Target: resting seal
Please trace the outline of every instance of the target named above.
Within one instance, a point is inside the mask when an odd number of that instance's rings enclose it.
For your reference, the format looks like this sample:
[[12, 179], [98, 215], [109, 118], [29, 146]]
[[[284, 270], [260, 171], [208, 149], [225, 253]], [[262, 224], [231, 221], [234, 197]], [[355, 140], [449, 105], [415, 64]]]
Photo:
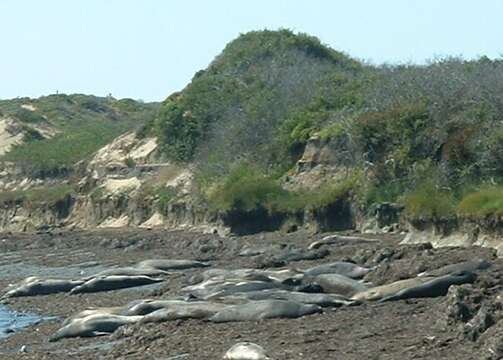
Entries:
[[306, 277], [303, 283], [312, 283], [320, 285], [324, 293], [333, 293], [347, 297], [350, 297], [360, 292], [366, 291], [368, 288], [362, 283], [356, 280], [335, 273], [333, 274], [324, 274], [312, 277]]
[[232, 279], [212, 278], [199, 284], [183, 288], [180, 292], [193, 296], [197, 298], [206, 300], [228, 296], [237, 293], [269, 289], [289, 289], [290, 287], [279, 282], [268, 278], [262, 278], [266, 281], [254, 280]]
[[89, 337], [109, 334], [115, 331], [119, 327], [126, 324], [130, 324], [138, 322], [143, 316], [126, 316], [103, 313], [97, 313], [95, 314], [84, 317], [72, 319], [69, 323], [57, 331], [54, 335], [49, 338], [49, 341], [56, 341], [62, 338], [75, 337]]
[[256, 321], [273, 318], [297, 318], [302, 316], [321, 312], [322, 310], [320, 306], [309, 304], [303, 304], [289, 301], [277, 300], [261, 300], [259, 301], [253, 301], [243, 304], [230, 306], [218, 312], [209, 319], [210, 321], [218, 323], [226, 322], [247, 321]]
[[163, 270], [153, 268], [135, 267], [119, 267], [105, 270], [98, 273], [85, 278], [85, 280], [89, 280], [96, 277], [117, 275], [118, 276], [155, 276], [168, 275], [169, 273]]
[[475, 282], [476, 276], [475, 274], [471, 272], [460, 272], [458, 273], [452, 274], [439, 277], [432, 279], [422, 284], [401, 290], [395, 294], [390, 296], [385, 297], [379, 301], [381, 302], [405, 299], [416, 298], [433, 297], [444, 296], [447, 294], [448, 290], [451, 285], [458, 285]]
[[268, 360], [270, 359], [266, 354], [265, 350], [260, 346], [256, 344], [248, 342], [241, 342], [234, 345], [228, 350], [224, 356], [223, 360]]
[[283, 300], [306, 304], [312, 304], [324, 307], [336, 307], [355, 304], [356, 302], [335, 294], [311, 293], [300, 292], [275, 289], [269, 289], [271, 290], [254, 291], [242, 293], [237, 293], [231, 296], [230, 299], [266, 300]]
[[317, 249], [324, 245], [332, 245], [334, 244], [341, 245], [363, 243], [369, 243], [377, 240], [374, 239], [369, 239], [360, 237], [350, 236], [335, 235], [327, 236], [320, 240], [312, 242], [308, 247], [308, 249]]
[[491, 265], [491, 263], [483, 259], [474, 259], [476, 260], [471, 260], [454, 264], [447, 265], [437, 269], [425, 272], [418, 274], [418, 276], [441, 276], [465, 271], [466, 272], [473, 272], [479, 270], [483, 270], [489, 268]]
[[148, 260], [145, 260], [137, 264], [137, 266], [143, 268], [151, 268], [163, 270], [167, 271], [170, 270], [183, 270], [193, 268], [198, 268], [209, 267], [209, 264], [197, 261], [189, 260], [181, 260], [159, 259], [152, 259]]
[[29, 277], [15, 285], [3, 295], [3, 298], [14, 297], [45, 295], [63, 292], [67, 292], [85, 282], [82, 280], [56, 279], [44, 279], [36, 277]]
[[402, 290], [416, 286], [417, 286], [431, 280], [431, 277], [414, 277], [416, 278], [411, 278], [397, 281], [387, 284], [374, 287], [369, 289], [365, 291], [360, 292], [351, 297], [351, 300], [361, 301], [368, 300], [366, 301], [378, 300], [385, 297], [393, 295]]
[[341, 261], [336, 261], [338, 262], [329, 263], [316, 266], [308, 269], [304, 271], [305, 275], [314, 276], [325, 274], [337, 274], [345, 276], [354, 279], [360, 279], [362, 278], [373, 269], [362, 267], [353, 263]]
[[160, 278], [153, 278], [146, 276], [128, 276], [112, 275], [108, 276], [97, 277], [93, 278], [78, 286], [73, 288], [70, 292], [70, 294], [85, 293], [105, 291], [120, 289], [145, 285], [151, 284], [164, 281]]
[[199, 301], [193, 302], [181, 302], [177, 304], [172, 304], [152, 312], [144, 316], [140, 322], [143, 323], [169, 321], [183, 319], [206, 319], [229, 306], [224, 304]]

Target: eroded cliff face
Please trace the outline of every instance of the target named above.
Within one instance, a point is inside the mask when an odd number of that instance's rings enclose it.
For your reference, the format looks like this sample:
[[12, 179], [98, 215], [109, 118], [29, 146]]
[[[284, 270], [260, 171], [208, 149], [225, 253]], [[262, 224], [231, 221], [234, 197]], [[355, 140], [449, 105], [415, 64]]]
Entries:
[[[314, 216], [310, 223], [317, 224], [319, 230], [323, 231], [326, 226], [334, 228], [337, 224], [341, 224], [340, 228], [352, 228], [363, 233], [377, 233], [400, 232], [405, 235], [403, 244], [430, 243], [435, 247], [446, 247], [455, 246], [462, 247], [479, 246], [497, 249], [498, 256], [503, 257], [503, 218], [471, 219], [425, 220], [421, 221], [410, 219], [404, 214], [402, 205], [394, 203], [385, 203], [377, 204], [371, 208], [363, 210], [353, 203], [346, 208], [342, 207], [322, 216]], [[339, 180], [344, 178], [350, 170], [347, 166], [347, 154], [338, 154], [338, 147], [328, 140], [323, 140], [315, 136], [308, 141], [303, 155], [297, 164], [296, 171], [286, 180], [286, 186], [293, 188], [307, 188], [315, 186], [325, 181]], [[368, 176], [372, 176], [372, 169], [368, 169]]]
[[[25, 202], [16, 200], [3, 201], [0, 211], [0, 231], [35, 231], [61, 227], [82, 229], [134, 227], [149, 228], [187, 228], [210, 232], [243, 234], [275, 230], [294, 231], [302, 227], [318, 232], [352, 230], [369, 233], [403, 232], [406, 236], [403, 243], [431, 242], [433, 246], [467, 246], [476, 245], [495, 248], [503, 256], [503, 223], [500, 218], [489, 221], [472, 221], [455, 219], [447, 221], [411, 221], [405, 217], [400, 204], [386, 203], [378, 204], [370, 209], [363, 209], [351, 199], [343, 199], [323, 209], [314, 211], [301, 211], [295, 214], [281, 213], [270, 214], [266, 212], [216, 214], [210, 211], [194, 197], [194, 178], [192, 165], [181, 167], [162, 158], [156, 138], [139, 138], [132, 132], [123, 135], [98, 151], [86, 165], [78, 164], [74, 179], [38, 179], [16, 178], [14, 166], [0, 174], [0, 185], [5, 189], [20, 191], [43, 188], [49, 189], [70, 183], [77, 184], [73, 192], [54, 201]], [[328, 181], [337, 181], [346, 178], [351, 170], [341, 159], [334, 144], [315, 137], [308, 142], [304, 153], [294, 169], [284, 180], [284, 187], [290, 189], [310, 189]]]
[[73, 183], [74, 191], [53, 203], [40, 201], [35, 204], [24, 199], [4, 201], [0, 213], [0, 229], [4, 231], [35, 231], [43, 229], [58, 227], [90, 229], [89, 228], [125, 227], [129, 226], [150, 228], [155, 227], [196, 227], [212, 229], [210, 225], [211, 221], [206, 213], [194, 206], [191, 195], [193, 185], [193, 176], [190, 166], [183, 168], [163, 160], [159, 153], [156, 138], [139, 139], [132, 131], [121, 136], [111, 143], [99, 150], [83, 169], [81, 164], [77, 164], [73, 179], [66, 178], [49, 180], [43, 179], [15, 178], [15, 166], [5, 173], [7, 188], [12, 192], [55, 188], [64, 184]]

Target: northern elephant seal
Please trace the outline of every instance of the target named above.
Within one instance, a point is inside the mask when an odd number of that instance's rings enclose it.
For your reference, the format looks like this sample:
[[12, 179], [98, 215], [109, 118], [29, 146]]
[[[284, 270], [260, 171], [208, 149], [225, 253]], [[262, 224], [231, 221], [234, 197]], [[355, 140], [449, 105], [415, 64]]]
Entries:
[[119, 276], [157, 276], [168, 275], [169, 272], [162, 270], [153, 268], [141, 267], [119, 267], [117, 268], [113, 268], [105, 270], [85, 278], [85, 280], [89, 280], [95, 277], [116, 275]]
[[70, 292], [71, 294], [86, 293], [105, 291], [114, 290], [145, 285], [161, 282], [164, 280], [160, 278], [153, 278], [146, 276], [128, 276], [112, 275], [110, 276], [102, 276], [93, 278], [78, 286], [73, 288]]
[[342, 245], [362, 243], [368, 243], [376, 241], [375, 239], [370, 239], [359, 237], [351, 236], [335, 235], [327, 236], [320, 240], [312, 242], [308, 247], [308, 249], [317, 249], [324, 245]]
[[268, 278], [264, 279], [266, 281], [254, 280], [232, 279], [212, 278], [204, 282], [191, 286], [185, 287], [180, 291], [184, 294], [191, 295], [197, 298], [206, 300], [224, 297], [236, 293], [269, 289], [289, 289], [290, 287], [279, 282]]
[[137, 267], [144, 268], [151, 268], [158, 269], [166, 271], [173, 270], [182, 270], [194, 268], [198, 268], [209, 267], [210, 265], [206, 263], [193, 260], [182, 260], [160, 259], [151, 259], [145, 260], [137, 264]]
[[489, 268], [492, 264], [486, 260], [482, 259], [475, 259], [471, 260], [453, 264], [447, 265], [437, 269], [432, 270], [418, 274], [418, 276], [441, 276], [465, 271], [468, 272], [473, 272], [479, 270], [483, 270]]
[[309, 304], [303, 304], [295, 302], [280, 300], [259, 300], [237, 305], [230, 306], [218, 312], [209, 319], [210, 321], [218, 323], [226, 322], [249, 321], [258, 321], [273, 318], [297, 318], [302, 316], [321, 312], [322, 310], [320, 306]]
[[2, 298], [31, 296], [53, 294], [63, 292], [67, 292], [84, 283], [84, 280], [56, 279], [46, 279], [35, 277], [28, 277], [16, 285], [9, 287], [8, 291], [3, 296]]
[[204, 271], [200, 277], [194, 277], [194, 280], [199, 280], [200, 282], [208, 280], [212, 278], [235, 279], [244, 279], [248, 280], [257, 279], [261, 276], [267, 277], [273, 280], [279, 281], [281, 282], [291, 278], [300, 276], [304, 273], [299, 270], [293, 269], [271, 270], [247, 269], [237, 269], [233, 270], [221, 269], [216, 268], [214, 269], [209, 269]]
[[354, 295], [360, 292], [366, 291], [368, 288], [366, 285], [356, 280], [349, 278], [345, 276], [333, 273], [334, 274], [322, 274], [317, 276], [311, 277], [307, 277], [302, 283], [314, 283], [320, 285], [324, 293], [333, 293], [344, 296], [349, 298]]
[[73, 319], [67, 324], [57, 331], [54, 335], [49, 338], [49, 341], [56, 341], [63, 338], [76, 337], [90, 337], [104, 335], [112, 333], [119, 327], [128, 324], [136, 323], [144, 317], [140, 316], [126, 316], [103, 313], [98, 313], [83, 317]]
[[145, 315], [140, 323], [159, 322], [186, 319], [206, 319], [229, 306], [224, 304], [218, 303], [204, 302], [197, 301], [193, 302], [187, 302], [174, 304], [164, 307]]
[[360, 279], [362, 278], [373, 269], [362, 267], [353, 263], [341, 261], [331, 263], [323, 264], [308, 269], [304, 271], [304, 274], [311, 276], [315, 276], [325, 274], [331, 274], [333, 273], [345, 276], [354, 279]]
[[356, 303], [356, 302], [335, 294], [313, 293], [309, 293], [276, 289], [268, 289], [270, 290], [254, 291], [242, 293], [237, 293], [229, 297], [229, 299], [234, 299], [263, 300], [283, 300], [306, 304], [312, 304], [324, 307], [335, 307], [352, 305]]
[[446, 275], [435, 278], [421, 284], [400, 290], [395, 294], [385, 297], [380, 300], [381, 302], [405, 299], [416, 298], [433, 297], [444, 296], [447, 294], [448, 290], [451, 285], [459, 285], [474, 282], [477, 276], [473, 273], [464, 271], [462, 272]]
[[392, 283], [387, 284], [374, 287], [367, 290], [356, 293], [355, 295], [351, 297], [351, 300], [362, 301], [372, 301], [381, 299], [385, 297], [393, 295], [402, 290], [408, 288], [420, 285], [434, 278], [430, 277], [415, 277], [410, 279], [399, 280]]
[[264, 349], [260, 346], [256, 344], [248, 342], [241, 342], [232, 346], [225, 354], [223, 358], [225, 360], [268, 360], [270, 359], [267, 355]]

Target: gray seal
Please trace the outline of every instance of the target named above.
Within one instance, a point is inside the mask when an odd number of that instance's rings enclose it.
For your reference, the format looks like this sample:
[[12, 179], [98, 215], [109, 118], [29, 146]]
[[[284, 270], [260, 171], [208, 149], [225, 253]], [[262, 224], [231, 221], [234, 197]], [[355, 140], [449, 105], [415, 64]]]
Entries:
[[362, 278], [373, 269], [362, 267], [353, 263], [341, 261], [336, 261], [338, 262], [329, 263], [316, 266], [308, 269], [303, 272], [309, 276], [315, 276], [325, 274], [337, 274], [345, 276], [354, 279], [360, 279]]
[[324, 293], [333, 293], [344, 296], [348, 298], [360, 292], [366, 291], [368, 288], [366, 285], [356, 280], [349, 278], [345, 276], [333, 273], [334, 274], [324, 274], [313, 277], [307, 277], [302, 283], [314, 283], [320, 285]]
[[145, 260], [137, 264], [137, 267], [146, 268], [151, 268], [158, 269], [166, 271], [173, 270], [182, 270], [194, 268], [198, 268], [209, 267], [210, 265], [206, 263], [201, 262], [192, 260], [182, 260], [160, 259], [151, 259], [149, 260]]
[[102, 276], [93, 278], [78, 286], [73, 288], [70, 292], [70, 294], [87, 293], [105, 291], [114, 290], [145, 285], [161, 282], [164, 280], [160, 278], [153, 278], [146, 276], [128, 276], [112, 275], [110, 276]]
[[70, 321], [49, 338], [49, 342], [57, 341], [63, 338], [78, 337], [90, 337], [111, 334], [118, 328], [123, 325], [135, 323], [141, 320], [142, 316], [125, 316], [99, 312], [88, 316], [75, 318]]
[[223, 359], [226, 360], [268, 360], [270, 359], [267, 355], [264, 349], [260, 346], [256, 344], [249, 342], [241, 342], [232, 346], [225, 354]]
[[276, 289], [269, 289], [271, 290], [254, 291], [242, 293], [236, 293], [227, 299], [267, 300], [283, 300], [306, 304], [312, 304], [324, 307], [336, 307], [353, 305], [357, 303], [344, 297], [335, 294], [313, 293], [309, 293], [293, 291], [289, 291]]
[[447, 265], [437, 269], [421, 273], [417, 276], [441, 276], [465, 271], [466, 272], [473, 272], [479, 270], [484, 270], [490, 267], [491, 263], [483, 259], [474, 259], [476, 260], [471, 260], [453, 264]]
[[161, 322], [184, 319], [206, 319], [229, 306], [224, 304], [201, 301], [197, 301], [193, 302], [189, 302], [174, 304], [161, 308], [146, 315], [143, 318], [140, 323]]
[[237, 293], [269, 289], [289, 289], [290, 287], [279, 282], [266, 277], [261, 279], [266, 281], [256, 280], [230, 279], [216, 278], [212, 278], [196, 285], [185, 287], [180, 291], [184, 294], [191, 295], [197, 298], [206, 300], [224, 297]]
[[84, 280], [56, 279], [46, 279], [35, 277], [28, 277], [8, 290], [3, 296], [3, 298], [45, 295], [53, 294], [63, 292], [67, 292], [84, 283]]
[[408, 279], [399, 280], [392, 283], [382, 285], [374, 287], [364, 291], [359, 292], [350, 298], [351, 300], [362, 301], [372, 301], [379, 300], [385, 297], [393, 295], [402, 290], [420, 285], [433, 279], [432, 277], [416, 277]]
[[459, 285], [467, 283], [473, 283], [476, 279], [476, 275], [471, 272], [461, 272], [453, 274], [446, 275], [435, 278], [422, 284], [398, 291], [396, 294], [382, 298], [379, 302], [391, 301], [414, 298], [437, 297], [446, 295], [450, 286], [453, 285]]
[[85, 280], [89, 280], [96, 277], [117, 275], [120, 276], [156, 276], [169, 275], [169, 272], [162, 270], [153, 268], [137, 267], [119, 267], [117, 268], [113, 268], [105, 270], [85, 278]]
[[368, 243], [379, 241], [376, 239], [370, 239], [359, 237], [351, 236], [335, 235], [331, 235], [327, 236], [320, 240], [312, 242], [308, 247], [308, 249], [317, 249], [324, 245], [338, 245], [340, 246], [349, 244]]
[[210, 317], [209, 320], [216, 323], [246, 321], [257, 321], [274, 318], [297, 318], [302, 316], [321, 312], [323, 310], [320, 306], [309, 304], [303, 304], [295, 302], [279, 300], [259, 300], [237, 305], [230, 306]]

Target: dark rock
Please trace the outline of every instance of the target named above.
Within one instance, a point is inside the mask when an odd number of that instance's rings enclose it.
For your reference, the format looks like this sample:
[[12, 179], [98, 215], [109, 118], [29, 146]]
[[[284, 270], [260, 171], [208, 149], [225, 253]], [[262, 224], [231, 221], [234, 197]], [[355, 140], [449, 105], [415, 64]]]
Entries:
[[464, 337], [472, 341], [476, 341], [488, 328], [495, 324], [494, 311], [491, 305], [483, 304], [477, 313], [469, 322], [465, 324], [463, 329]]

